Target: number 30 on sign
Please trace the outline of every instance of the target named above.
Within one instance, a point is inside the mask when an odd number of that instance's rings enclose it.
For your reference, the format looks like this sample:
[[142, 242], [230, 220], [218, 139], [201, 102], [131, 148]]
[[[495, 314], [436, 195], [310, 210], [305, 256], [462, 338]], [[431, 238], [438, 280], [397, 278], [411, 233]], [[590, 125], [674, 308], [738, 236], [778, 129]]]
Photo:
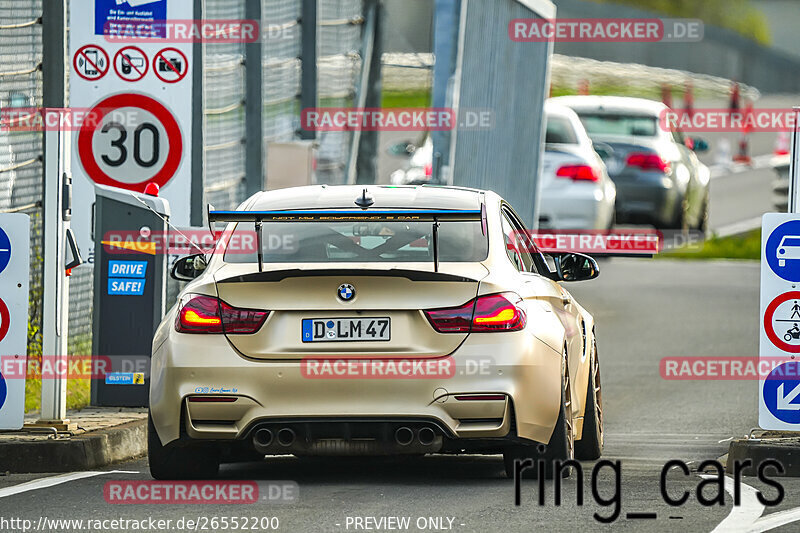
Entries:
[[95, 105], [87, 115], [78, 136], [78, 148], [79, 158], [88, 177], [98, 184], [142, 192], [148, 183], [153, 182], [163, 188], [175, 175], [180, 166], [183, 150], [183, 136], [177, 121], [172, 113], [161, 103], [150, 97], [138, 94], [118, 94], [105, 99]]

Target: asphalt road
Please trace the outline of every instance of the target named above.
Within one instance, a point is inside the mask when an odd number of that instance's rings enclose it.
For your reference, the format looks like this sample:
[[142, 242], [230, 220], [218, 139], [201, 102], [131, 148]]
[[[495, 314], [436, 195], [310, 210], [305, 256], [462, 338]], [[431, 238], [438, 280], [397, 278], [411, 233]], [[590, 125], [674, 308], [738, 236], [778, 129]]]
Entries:
[[[747, 381], [666, 381], [659, 376], [659, 360], [671, 356], [751, 356], [757, 352], [758, 265], [754, 263], [700, 262], [618, 259], [603, 264], [604, 272], [598, 280], [571, 286], [574, 296], [596, 315], [603, 378], [607, 439], [605, 458], [621, 461], [620, 515], [612, 527], [628, 531], [711, 531], [732, 513], [730, 494], [725, 495], [725, 506], [700, 506], [694, 492], [702, 479], [694, 472], [687, 476], [675, 471], [668, 476], [669, 493], [675, 497], [687, 489], [692, 495], [683, 507], [668, 507], [659, 494], [659, 475], [667, 459], [681, 459], [695, 469], [701, 460], [714, 460], [726, 453], [726, 438], [744, 434], [756, 424], [756, 383]], [[418, 531], [415, 521], [422, 517], [451, 517], [453, 532], [509, 531], [586, 531], [601, 527], [592, 515], [611, 516], [616, 505], [597, 505], [591, 490], [592, 464], [585, 464], [582, 507], [575, 504], [580, 481], [576, 475], [564, 481], [562, 506], [554, 506], [552, 482], [545, 484], [546, 505], [538, 505], [536, 481], [522, 482], [520, 507], [514, 507], [514, 484], [503, 475], [500, 457], [430, 457], [400, 460], [278, 458], [260, 463], [223, 467], [224, 477], [247, 480], [293, 480], [299, 484], [299, 499], [293, 504], [215, 505], [110, 505], [104, 500], [103, 487], [110, 480], [149, 480], [146, 459], [115, 465], [116, 472], [9, 495], [7, 489], [48, 475], [12, 475], [0, 477], [0, 531], [14, 530], [1, 519], [26, 518], [38, 524], [40, 517], [74, 519], [152, 518], [171, 519], [206, 517], [278, 517], [281, 531], [357, 531], [346, 520], [361, 517], [410, 516], [410, 531]], [[765, 514], [800, 506], [800, 480], [782, 480], [787, 493], [785, 503]], [[610, 498], [616, 493], [613, 473], [606, 467], [597, 476], [601, 497]], [[754, 500], [745, 489], [744, 518], [733, 518], [740, 526], [759, 516], [758, 508], [747, 518]], [[752, 477], [743, 481], [773, 498], [776, 492]], [[656, 512], [656, 520], [628, 517], [635, 512]]]

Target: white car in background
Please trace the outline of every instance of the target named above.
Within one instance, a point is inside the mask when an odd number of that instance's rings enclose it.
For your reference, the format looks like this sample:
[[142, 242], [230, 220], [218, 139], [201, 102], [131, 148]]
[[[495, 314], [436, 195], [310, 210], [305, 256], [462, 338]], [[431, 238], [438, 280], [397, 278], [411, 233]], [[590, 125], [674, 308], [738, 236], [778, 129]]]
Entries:
[[545, 148], [540, 177], [540, 206], [539, 229], [576, 230], [605, 230], [613, 227], [615, 219], [616, 188], [609, 176], [604, 162], [597, 153], [577, 114], [567, 107], [549, 101], [545, 102], [546, 131]]

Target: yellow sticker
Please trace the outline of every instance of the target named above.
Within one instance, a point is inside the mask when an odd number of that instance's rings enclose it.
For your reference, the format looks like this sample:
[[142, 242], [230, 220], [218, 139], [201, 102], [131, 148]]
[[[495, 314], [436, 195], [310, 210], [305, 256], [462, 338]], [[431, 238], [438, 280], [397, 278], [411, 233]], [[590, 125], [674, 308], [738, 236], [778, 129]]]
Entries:
[[142, 385], [145, 383], [144, 378], [144, 373], [134, 373], [133, 378], [133, 384], [136, 385]]

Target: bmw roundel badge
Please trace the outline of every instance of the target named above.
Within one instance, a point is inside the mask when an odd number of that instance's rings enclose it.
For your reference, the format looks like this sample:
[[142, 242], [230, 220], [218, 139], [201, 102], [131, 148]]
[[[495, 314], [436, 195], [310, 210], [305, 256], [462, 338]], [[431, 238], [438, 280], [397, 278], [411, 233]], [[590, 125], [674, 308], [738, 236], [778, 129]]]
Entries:
[[338, 297], [343, 301], [350, 301], [355, 297], [356, 291], [354, 286], [350, 284], [343, 284], [339, 286], [337, 293]]

